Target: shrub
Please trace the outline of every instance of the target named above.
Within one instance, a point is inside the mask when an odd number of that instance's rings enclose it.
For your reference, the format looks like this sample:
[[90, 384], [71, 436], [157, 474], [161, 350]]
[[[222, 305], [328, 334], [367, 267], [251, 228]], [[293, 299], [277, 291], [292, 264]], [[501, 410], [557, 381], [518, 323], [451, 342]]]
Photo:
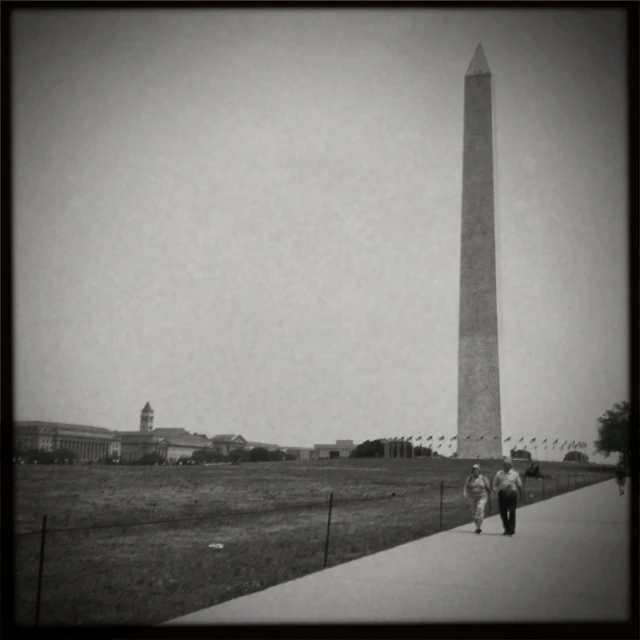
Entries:
[[249, 455], [249, 462], [260, 462], [269, 460], [269, 451], [265, 448], [257, 447], [250, 450]]
[[54, 460], [57, 459], [59, 464], [64, 462], [65, 459], [72, 461], [77, 460], [78, 456], [75, 452], [64, 448], [59, 448], [50, 453]]
[[202, 464], [202, 463], [221, 462], [228, 462], [230, 457], [211, 449], [205, 449], [203, 450], [198, 450], [193, 453], [191, 457], [195, 462]]
[[368, 440], [356, 446], [350, 453], [349, 457], [355, 458], [368, 457], [379, 457], [384, 455], [384, 445], [381, 440], [377, 440], [371, 441]]
[[143, 465], [151, 465], [160, 464], [164, 463], [164, 459], [159, 453], [155, 453], [144, 454], [138, 462], [138, 464]]

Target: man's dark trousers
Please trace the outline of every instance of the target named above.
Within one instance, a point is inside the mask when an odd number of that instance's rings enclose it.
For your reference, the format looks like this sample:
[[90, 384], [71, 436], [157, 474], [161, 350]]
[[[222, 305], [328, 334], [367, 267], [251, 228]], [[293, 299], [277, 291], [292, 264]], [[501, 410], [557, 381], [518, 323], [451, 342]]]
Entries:
[[510, 534], [515, 534], [517, 493], [510, 495], [501, 490], [498, 493], [498, 501], [500, 517], [501, 517], [505, 531]]

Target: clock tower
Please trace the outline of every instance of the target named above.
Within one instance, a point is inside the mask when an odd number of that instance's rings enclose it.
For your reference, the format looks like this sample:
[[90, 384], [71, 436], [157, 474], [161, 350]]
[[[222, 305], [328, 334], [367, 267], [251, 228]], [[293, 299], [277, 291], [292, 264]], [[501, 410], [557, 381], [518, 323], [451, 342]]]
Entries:
[[154, 413], [148, 401], [142, 410], [140, 421], [140, 432], [145, 433], [150, 433], [153, 429], [153, 425]]

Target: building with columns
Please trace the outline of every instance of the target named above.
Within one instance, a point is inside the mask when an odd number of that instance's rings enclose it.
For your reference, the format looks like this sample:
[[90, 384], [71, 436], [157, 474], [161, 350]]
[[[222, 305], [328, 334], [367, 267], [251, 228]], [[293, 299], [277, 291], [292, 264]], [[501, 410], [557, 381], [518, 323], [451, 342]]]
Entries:
[[211, 443], [206, 436], [191, 434], [182, 428], [163, 427], [165, 428], [157, 428], [153, 431], [153, 435], [162, 437], [167, 445], [165, 459], [169, 461], [176, 461], [182, 458], [190, 458], [193, 454], [196, 451], [211, 447]]
[[117, 433], [105, 428], [81, 425], [35, 421], [15, 422], [14, 442], [17, 449], [23, 451], [36, 449], [50, 452], [59, 449], [66, 449], [76, 454], [79, 461], [84, 462], [103, 460], [112, 455], [120, 455], [121, 442]]
[[140, 429], [136, 431], [117, 431], [99, 427], [35, 421], [14, 423], [14, 447], [19, 451], [39, 450], [50, 452], [60, 449], [66, 449], [76, 454], [78, 462], [97, 462], [113, 456], [127, 462], [139, 461], [145, 454], [158, 453], [163, 460], [172, 461], [191, 457], [195, 451], [209, 447], [211, 443], [205, 436], [189, 434], [184, 428], [163, 428], [153, 429], [154, 413], [148, 401], [140, 414]]
[[213, 450], [224, 455], [229, 455], [233, 452], [238, 452], [247, 449], [248, 451], [251, 447], [247, 441], [240, 434], [219, 434], [214, 436], [211, 440]]

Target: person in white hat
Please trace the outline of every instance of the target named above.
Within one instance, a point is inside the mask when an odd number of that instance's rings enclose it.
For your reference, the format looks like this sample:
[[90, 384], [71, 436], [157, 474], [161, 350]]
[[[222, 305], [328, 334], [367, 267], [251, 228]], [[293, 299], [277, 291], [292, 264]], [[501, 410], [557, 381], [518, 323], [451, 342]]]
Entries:
[[493, 484], [493, 491], [498, 493], [499, 512], [503, 523], [505, 536], [513, 536], [515, 532], [516, 515], [517, 499], [519, 494], [522, 501], [523, 486], [520, 476], [516, 471], [512, 469], [512, 460], [508, 457], [503, 458], [503, 470], [497, 471]]
[[471, 507], [473, 520], [476, 526], [475, 534], [479, 534], [482, 530], [481, 528], [484, 519], [486, 506], [491, 490], [488, 480], [481, 474], [480, 465], [474, 464], [471, 470], [471, 474], [465, 483], [463, 490], [464, 497], [468, 499]]

